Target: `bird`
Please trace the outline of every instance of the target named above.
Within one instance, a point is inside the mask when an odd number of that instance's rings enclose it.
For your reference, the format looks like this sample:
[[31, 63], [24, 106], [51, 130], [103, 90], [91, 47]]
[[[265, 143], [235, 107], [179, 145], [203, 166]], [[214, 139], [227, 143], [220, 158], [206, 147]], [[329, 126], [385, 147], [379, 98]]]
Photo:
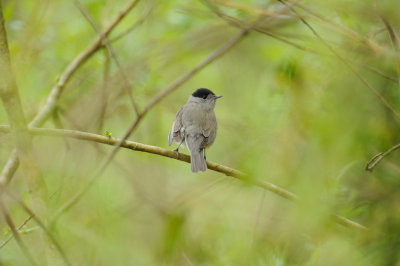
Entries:
[[214, 110], [217, 99], [223, 97], [220, 95], [216, 95], [210, 90], [206, 88], [199, 88], [190, 95], [187, 102], [177, 113], [168, 137], [168, 145], [171, 146], [174, 140], [179, 145], [174, 150], [177, 154], [178, 159], [179, 157], [179, 147], [184, 144], [189, 150], [191, 157], [191, 170], [194, 174], [199, 171], [206, 171], [207, 167], [205, 153], [205, 148], [209, 147], [215, 140], [217, 133], [217, 122]]

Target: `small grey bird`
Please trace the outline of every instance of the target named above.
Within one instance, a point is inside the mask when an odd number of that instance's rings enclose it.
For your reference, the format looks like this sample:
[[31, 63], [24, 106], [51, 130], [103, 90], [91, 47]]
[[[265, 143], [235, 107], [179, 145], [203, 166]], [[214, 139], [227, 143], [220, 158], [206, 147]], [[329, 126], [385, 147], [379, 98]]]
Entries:
[[216, 99], [220, 98], [223, 96], [216, 95], [211, 91], [205, 88], [199, 88], [189, 98], [187, 103], [177, 112], [175, 120], [169, 133], [168, 143], [170, 147], [173, 141], [178, 142], [178, 147], [173, 151], [176, 151], [179, 157], [179, 148], [184, 142], [189, 150], [191, 155], [191, 171], [195, 173], [199, 171], [206, 171], [207, 168], [205, 156], [205, 148], [211, 145], [215, 140], [217, 132], [217, 122], [214, 110]]

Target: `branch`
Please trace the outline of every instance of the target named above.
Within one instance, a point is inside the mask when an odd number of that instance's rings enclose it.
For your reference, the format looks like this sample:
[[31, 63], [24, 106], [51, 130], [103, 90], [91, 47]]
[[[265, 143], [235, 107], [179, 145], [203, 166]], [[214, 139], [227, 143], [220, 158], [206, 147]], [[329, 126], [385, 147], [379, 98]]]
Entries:
[[15, 77], [12, 69], [7, 37], [3, 15], [2, 6], [0, 2], [0, 97], [5, 109], [9, 123], [10, 123], [14, 141], [15, 149], [15, 158], [17, 158], [21, 161], [23, 173], [30, 193], [35, 210], [42, 214], [46, 213], [45, 201], [46, 197], [45, 185], [35, 159], [32, 146], [32, 137], [28, 132], [27, 125]]
[[[57, 83], [52, 88], [48, 96], [45, 104], [29, 124], [30, 127], [41, 126], [48, 118], [54, 110], [56, 106], [56, 103], [62, 92], [65, 86], [76, 71], [96, 52], [102, 47], [103, 36], [108, 36], [112, 31], [122, 20], [137, 4], [140, 0], [131, 0], [125, 8], [120, 11], [116, 17], [90, 45], [74, 58], [71, 62], [65, 69], [60, 76]], [[19, 162], [16, 156], [16, 151], [13, 151], [4, 168], [0, 176], [0, 184], [7, 184], [11, 179], [18, 167]]]
[[373, 157], [370, 160], [366, 165], [365, 170], [370, 171], [371, 171], [375, 168], [377, 164], [379, 164], [382, 159], [383, 159], [391, 153], [396, 150], [400, 148], [400, 144], [397, 144], [385, 152], [381, 152], [377, 154]]
[[[395, 53], [399, 55], [400, 55], [400, 45], [399, 38], [396, 33], [391, 24], [382, 16], [381, 18], [383, 21], [387, 30], [389, 33], [390, 38], [394, 47]], [[400, 84], [400, 58], [398, 55], [396, 58], [396, 66], [398, 77], [398, 81]]]
[[[17, 229], [17, 231], [21, 230], [33, 217], [34, 216], [28, 216], [23, 222], [23, 223], [19, 225], [16, 229]], [[2, 248], [13, 238], [14, 234], [11, 234], [4, 242], [0, 244], [0, 249]]]
[[2, 213], [12, 233], [23, 253], [26, 257], [32, 266], [33, 265], [38, 265], [34, 260], [20, 236], [17, 229], [16, 229], [14, 224], [7, 210], [6, 209], [2, 200], [0, 200], [0, 210]]
[[89, 13], [87, 9], [78, 1], [80, 0], [74, 0], [75, 4], [78, 8], [82, 14], [91, 25], [92, 27], [96, 32], [102, 39], [102, 41], [106, 48], [109, 54], [113, 59], [116, 65], [124, 83], [123, 87], [126, 92], [128, 95], [132, 105], [137, 115], [140, 113], [139, 108], [133, 96], [133, 94], [131, 90], [131, 85], [128, 78], [117, 57], [115, 52], [106, 36], [102, 35], [101, 31], [94, 21], [92, 17]]
[[[61, 246], [53, 235], [50, 231], [45, 225], [43, 221], [23, 202], [20, 198], [5, 186], [0, 186], [0, 189], [20, 205], [39, 226], [44, 232], [55, 247], [60, 254], [63, 260], [66, 265], [71, 265], [64, 251]], [[16, 237], [15, 233], [13, 237]]]
[[[122, 142], [118, 139], [112, 138], [90, 133], [73, 130], [41, 128], [30, 128], [29, 130], [31, 134], [42, 136], [51, 136], [71, 138], [115, 146], [117, 143], [121, 143], [122, 148], [154, 154], [185, 162], [190, 164], [190, 156], [185, 154], [179, 153], [179, 158], [174, 151], [155, 146], [148, 145], [136, 142], [126, 140]], [[248, 182], [265, 189], [280, 196], [293, 201], [297, 199], [297, 196], [293, 193], [286, 190], [274, 184], [260, 180], [253, 180], [246, 174], [238, 170], [216, 163], [207, 161], [207, 165], [208, 169]], [[344, 217], [336, 216], [336, 220], [339, 220], [341, 224], [345, 225], [348, 227], [365, 230], [368, 228]], [[0, 125], [0, 133], [7, 133], [10, 131], [8, 126], [4, 125]]]

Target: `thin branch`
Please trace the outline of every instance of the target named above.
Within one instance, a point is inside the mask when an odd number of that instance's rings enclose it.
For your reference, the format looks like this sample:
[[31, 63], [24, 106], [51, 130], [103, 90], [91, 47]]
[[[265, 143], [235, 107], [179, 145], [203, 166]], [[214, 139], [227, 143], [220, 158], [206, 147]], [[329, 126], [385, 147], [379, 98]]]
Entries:
[[[136, 142], [126, 140], [121, 142], [121, 140], [90, 133], [73, 130], [68, 130], [41, 128], [30, 128], [29, 130], [31, 134], [42, 136], [51, 136], [72, 138], [82, 140], [95, 142], [114, 146], [119, 142], [122, 148], [154, 154], [185, 162], [190, 164], [190, 156], [185, 154], [180, 153], [178, 158], [174, 151], [155, 146], [148, 145]], [[274, 184], [261, 180], [253, 180], [244, 173], [238, 170], [212, 162], [207, 161], [207, 165], [208, 169], [248, 182], [265, 189], [273, 193], [290, 200], [296, 200], [297, 196], [293, 193], [286, 190]], [[336, 216], [340, 221], [343, 224], [349, 227], [363, 230], [368, 229], [364, 226], [341, 216]], [[5, 125], [0, 125], [0, 133], [9, 133], [9, 127]], [[57, 214], [56, 218], [60, 215], [61, 214]], [[63, 212], [64, 208], [60, 211]]]
[[71, 265], [71, 264], [64, 251], [61, 246], [53, 235], [48, 229], [45, 225], [43, 221], [23, 202], [20, 198], [5, 186], [1, 186], [0, 189], [21, 206], [32, 218], [39, 226], [44, 232], [50, 240], [60, 254], [63, 260], [66, 265]]
[[309, 28], [314, 35], [337, 57], [341, 62], [345, 64], [356, 77], [375, 95], [383, 104], [388, 110], [392, 112], [395, 117], [399, 120], [400, 120], [400, 115], [389, 103], [389, 102], [372, 87], [367, 80], [362, 77], [353, 67], [350, 62], [349, 62], [343, 57], [317, 33], [315, 29], [296, 11], [293, 7], [288, 5], [284, 0], [277, 0], [280, 2], [284, 5], [289, 7], [292, 11], [293, 13], [297, 15], [304, 25]]
[[32, 137], [28, 132], [27, 125], [15, 77], [12, 69], [4, 18], [3, 17], [3, 10], [0, 2], [0, 97], [6, 112], [6, 116], [10, 124], [13, 135], [14, 143], [17, 157], [21, 162], [22, 169], [32, 200], [35, 210], [42, 214], [46, 213], [46, 203], [45, 205], [46, 194], [45, 185], [33, 152], [32, 141]]
[[[103, 36], [108, 36], [113, 30], [132, 9], [138, 4], [139, 0], [131, 0], [126, 7], [121, 10], [115, 18], [103, 31], [101, 35], [97, 36], [95, 40], [85, 49], [73, 59], [69, 65], [65, 69], [60, 76], [57, 83], [52, 88], [48, 96], [45, 104], [29, 124], [30, 127], [41, 126], [48, 118], [54, 110], [58, 99], [63, 91], [64, 88], [75, 72], [96, 52], [102, 47]], [[0, 176], [0, 184], [8, 184], [18, 167], [19, 162], [15, 151], [13, 151], [6, 164]]]
[[143, 13], [143, 15], [130, 27], [124, 31], [120, 33], [116, 36], [111, 39], [110, 38], [110, 43], [114, 43], [114, 42], [119, 40], [125, 36], [127, 35], [145, 22], [147, 18], [153, 10], [156, 4], [156, 1], [158, 0], [155, 0], [149, 5]]
[[105, 63], [104, 61], [103, 78], [103, 82], [101, 90], [101, 105], [99, 113], [98, 124], [98, 128], [97, 132], [100, 133], [102, 132], [105, 121], [106, 113], [107, 113], [108, 101], [108, 94], [107, 90], [109, 85], [110, 71], [110, 58], [109, 53], [105, 52], [104, 51]]
[[[399, 38], [396, 33], [391, 24], [382, 16], [381, 19], [382, 19], [389, 34], [391, 41], [394, 47], [395, 52], [397, 55], [400, 55], [400, 45]], [[400, 83], [400, 57], [398, 56], [396, 58], [396, 68], [398, 76], [398, 80], [397, 78], [398, 83]]]
[[14, 224], [7, 210], [6, 209], [2, 200], [0, 200], [0, 209], [13, 235], [22, 251], [22, 252], [26, 257], [32, 266], [33, 265], [38, 265], [34, 260], [27, 248], [23, 242], [19, 234], [17, 229], [16, 229]]
[[360, 66], [364, 68], [369, 71], [379, 75], [389, 80], [394, 82], [398, 82], [398, 80], [397, 78], [390, 75], [380, 70], [370, 66], [364, 64], [353, 62], [353, 64]]
[[96, 32], [102, 39], [102, 41], [106, 48], [109, 54], [113, 59], [123, 80], [124, 84], [123, 87], [125, 91], [128, 95], [132, 105], [137, 115], [140, 113], [139, 108], [133, 96], [133, 94], [131, 88], [132, 87], [128, 78], [126, 74], [117, 57], [115, 52], [106, 36], [102, 35], [101, 31], [94, 21], [92, 17], [88, 11], [78, 0], [74, 0], [75, 4], [83, 15], [91, 25]]
[[182, 256], [186, 262], [188, 266], [194, 266], [194, 265], [190, 259], [184, 251], [182, 251]]
[[396, 144], [398, 145], [395, 145], [388, 150], [384, 152], [381, 152], [377, 154], [373, 157], [370, 160], [366, 165], [365, 170], [370, 171], [372, 171], [376, 166], [376, 165], [380, 163], [380, 161], [390, 154], [394, 151], [400, 148], [400, 144]]
[[[18, 231], [22, 229], [33, 217], [31, 214], [30, 216], [29, 216], [24, 220], [22, 224], [21, 224], [16, 228]], [[12, 238], [13, 240], [14, 234], [11, 234], [4, 242], [0, 244], [0, 249], [4, 247]]]

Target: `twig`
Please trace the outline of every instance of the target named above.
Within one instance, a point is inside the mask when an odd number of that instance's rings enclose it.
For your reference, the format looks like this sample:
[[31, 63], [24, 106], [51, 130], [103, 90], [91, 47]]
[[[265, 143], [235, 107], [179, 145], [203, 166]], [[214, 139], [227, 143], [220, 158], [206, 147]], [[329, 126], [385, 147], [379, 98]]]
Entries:
[[398, 56], [396, 58], [396, 66], [398, 77], [397, 81], [400, 83], [400, 45], [399, 38], [390, 23], [382, 16], [381, 17], [381, 18], [383, 21], [388, 32], [392, 43], [394, 47], [395, 52]]
[[100, 133], [102, 132], [104, 124], [107, 111], [108, 103], [108, 94], [107, 90], [109, 85], [110, 67], [110, 58], [109, 53], [105, 52], [104, 51], [105, 63], [104, 61], [103, 78], [103, 82], [101, 90], [101, 105], [99, 113], [98, 124], [98, 128], [97, 132]]
[[155, 0], [149, 5], [143, 13], [143, 15], [130, 27], [124, 31], [120, 33], [116, 36], [111, 39], [110, 38], [110, 43], [114, 43], [114, 42], [119, 40], [134, 30], [139, 26], [145, 22], [147, 18], [153, 10], [154, 6], [155, 8], [156, 2], [158, 0]]
[[291, 6], [290, 6], [283, 0], [277, 0], [280, 2], [284, 5], [289, 7], [293, 12], [293, 13], [297, 15], [304, 25], [306, 25], [317, 38], [343, 63], [347, 66], [354, 75], [373, 93], [384, 105], [399, 121], [400, 119], [400, 115], [388, 102], [385, 98], [381, 95], [370, 85], [368, 81], [361, 76], [346, 59], [339, 54], [336, 50], [324, 40], [308, 22]]
[[182, 256], [186, 262], [188, 266], [194, 266], [194, 265], [191, 261], [187, 255], [183, 250], [182, 252]]
[[17, 85], [15, 77], [12, 69], [6, 30], [3, 15], [2, 6], [0, 2], [0, 97], [6, 112], [7, 118], [10, 124], [13, 135], [14, 143], [16, 154], [21, 163], [23, 174], [29, 190], [35, 210], [42, 214], [46, 214], [46, 203], [45, 205], [46, 194], [45, 185], [34, 155], [32, 145], [32, 137], [28, 132], [27, 125]]
[[96, 32], [102, 39], [102, 41], [106, 48], [109, 54], [113, 59], [123, 80], [124, 84], [123, 87], [126, 92], [128, 95], [132, 105], [137, 115], [140, 113], [139, 108], [133, 96], [133, 94], [131, 88], [132, 87], [128, 78], [117, 57], [115, 52], [106, 36], [102, 35], [101, 31], [94, 21], [93, 19], [87, 10], [78, 0], [74, 0], [75, 4], [83, 15], [88, 21]]
[[397, 78], [390, 75], [375, 68], [367, 65], [354, 62], [352, 63], [360, 66], [364, 68], [369, 71], [373, 72], [391, 81], [398, 82], [398, 80]]
[[[51, 114], [56, 106], [57, 101], [63, 91], [65, 86], [76, 71], [96, 52], [102, 47], [103, 36], [108, 36], [113, 30], [122, 20], [137, 4], [140, 0], [131, 0], [125, 8], [120, 11], [116, 17], [104, 30], [101, 35], [97, 36], [95, 40], [84, 50], [74, 58], [71, 62], [65, 69], [60, 76], [57, 83], [52, 88], [47, 98], [46, 103], [29, 124], [30, 127], [41, 126]], [[7, 184], [11, 179], [18, 167], [19, 162], [15, 151], [13, 151], [6, 164], [0, 176], [0, 184]]]
[[35, 221], [48, 237], [57, 250], [60, 254], [63, 260], [66, 265], [71, 265], [71, 264], [64, 251], [61, 246], [53, 235], [48, 229], [45, 225], [43, 221], [22, 201], [18, 196], [11, 191], [5, 186], [1, 186], [0, 189], [5, 192], [8, 196], [18, 203], [32, 218]]
[[10, 216], [9, 215], [8, 211], [6, 209], [2, 200], [0, 200], [0, 209], [6, 221], [6, 222], [11, 230], [12, 233], [17, 242], [23, 253], [26, 257], [30, 263], [30, 264], [34, 265], [38, 265], [34, 260], [27, 248], [23, 242]]
[[268, 16], [273, 16], [276, 14], [275, 13], [263, 8], [256, 8], [252, 6], [223, 0], [211, 0], [214, 2], [220, 5], [235, 9], [236, 9], [248, 12], [249, 13], [253, 13], [257, 15]]
[[[124, 148], [158, 155], [185, 162], [190, 163], [190, 156], [182, 153], [179, 154], [179, 159], [174, 151], [155, 146], [148, 145], [136, 142], [126, 140], [122, 142], [120, 140], [90, 133], [73, 130], [68, 130], [41, 128], [30, 128], [29, 130], [31, 134], [42, 136], [50, 136], [65, 137], [89, 141], [115, 146], [117, 143], [121, 143], [121, 147]], [[297, 196], [293, 193], [286, 190], [274, 184], [261, 180], [253, 180], [244, 173], [235, 169], [212, 162], [207, 162], [208, 169], [248, 182], [263, 188], [273, 193], [290, 200], [296, 200]], [[337, 216], [341, 223], [352, 228], [363, 229], [367, 229], [366, 227], [343, 217]], [[9, 133], [9, 127], [5, 125], [0, 125], [0, 132], [5, 133]], [[58, 218], [59, 214], [54, 217]]]
[[[29, 216], [24, 220], [22, 224], [19, 225], [17, 229], [18, 231], [22, 229], [33, 217], [31, 214], [30, 216]], [[9, 236], [4, 242], [0, 244], [0, 249], [4, 247], [14, 236], [14, 234], [13, 234]]]
[[365, 170], [370, 171], [371, 171], [375, 168], [377, 164], [379, 164], [382, 159], [383, 159], [391, 153], [396, 150], [400, 148], [400, 144], [396, 144], [398, 145], [395, 145], [388, 150], [384, 152], [381, 152], [377, 154], [373, 157], [370, 160], [366, 165]]

